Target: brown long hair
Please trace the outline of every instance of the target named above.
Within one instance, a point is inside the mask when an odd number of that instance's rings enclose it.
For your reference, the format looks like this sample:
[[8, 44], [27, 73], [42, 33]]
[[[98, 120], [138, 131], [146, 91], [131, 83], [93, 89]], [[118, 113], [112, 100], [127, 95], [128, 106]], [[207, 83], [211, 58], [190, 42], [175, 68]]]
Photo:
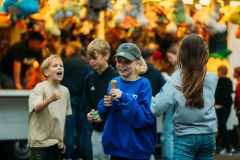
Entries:
[[181, 74], [182, 86], [175, 86], [177, 89], [182, 90], [184, 94], [181, 96], [185, 96], [186, 100], [186, 102], [185, 107], [189, 105], [190, 107], [195, 108], [196, 107], [200, 109], [204, 107], [203, 89], [203, 85], [206, 73], [207, 67], [206, 69], [206, 65], [208, 61], [209, 53], [208, 48], [206, 44], [200, 36], [193, 34], [186, 36], [182, 41], [178, 51], [178, 56], [177, 63], [181, 72]]

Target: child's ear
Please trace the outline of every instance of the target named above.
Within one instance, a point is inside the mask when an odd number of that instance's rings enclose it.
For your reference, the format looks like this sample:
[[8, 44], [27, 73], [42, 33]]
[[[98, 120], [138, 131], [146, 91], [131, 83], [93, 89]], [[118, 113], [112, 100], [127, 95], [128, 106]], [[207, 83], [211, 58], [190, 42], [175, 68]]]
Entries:
[[137, 64], [139, 68], [140, 65], [140, 60], [137, 60]]
[[105, 54], [106, 61], [107, 60], [110, 58], [110, 53], [109, 53]]
[[49, 76], [49, 72], [46, 70], [45, 69], [43, 73], [47, 78]]

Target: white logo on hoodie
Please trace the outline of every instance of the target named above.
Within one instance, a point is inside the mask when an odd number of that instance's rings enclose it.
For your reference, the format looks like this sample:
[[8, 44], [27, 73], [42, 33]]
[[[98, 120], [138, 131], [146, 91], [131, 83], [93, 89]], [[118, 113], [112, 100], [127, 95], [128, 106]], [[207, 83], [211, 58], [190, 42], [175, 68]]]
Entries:
[[95, 90], [95, 87], [93, 85], [91, 88], [91, 91]]

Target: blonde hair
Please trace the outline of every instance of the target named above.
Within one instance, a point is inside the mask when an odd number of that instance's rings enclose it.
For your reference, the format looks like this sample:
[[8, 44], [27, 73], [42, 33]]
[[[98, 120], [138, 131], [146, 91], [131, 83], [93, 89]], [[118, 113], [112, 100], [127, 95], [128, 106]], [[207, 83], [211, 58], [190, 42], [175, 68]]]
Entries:
[[50, 55], [49, 57], [44, 60], [41, 64], [41, 66], [42, 74], [47, 78], [44, 73], [44, 71], [46, 71], [52, 63], [52, 62], [57, 61], [61, 61], [59, 62], [63, 63], [60, 57], [56, 55]]
[[137, 75], [138, 74], [139, 75], [140, 74], [144, 74], [147, 70], [147, 65], [145, 61], [141, 55], [140, 62], [139, 68], [138, 66], [135, 71]]
[[75, 53], [80, 53], [82, 45], [82, 44], [76, 41], [72, 41], [68, 43], [67, 47], [72, 47], [74, 49]]
[[92, 41], [91, 42], [88, 46], [86, 52], [87, 56], [93, 57], [94, 58], [96, 54], [97, 53], [102, 54], [100, 55], [104, 56], [108, 53], [111, 54], [111, 49], [107, 41], [106, 41], [102, 39], [96, 39]]

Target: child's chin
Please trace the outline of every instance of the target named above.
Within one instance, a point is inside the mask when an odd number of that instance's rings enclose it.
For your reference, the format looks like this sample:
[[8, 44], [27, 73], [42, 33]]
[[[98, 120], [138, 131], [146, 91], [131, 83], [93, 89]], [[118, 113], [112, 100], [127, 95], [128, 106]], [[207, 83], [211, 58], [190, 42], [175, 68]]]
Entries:
[[62, 81], [63, 78], [56, 78], [55, 81], [60, 81], [58, 82]]

